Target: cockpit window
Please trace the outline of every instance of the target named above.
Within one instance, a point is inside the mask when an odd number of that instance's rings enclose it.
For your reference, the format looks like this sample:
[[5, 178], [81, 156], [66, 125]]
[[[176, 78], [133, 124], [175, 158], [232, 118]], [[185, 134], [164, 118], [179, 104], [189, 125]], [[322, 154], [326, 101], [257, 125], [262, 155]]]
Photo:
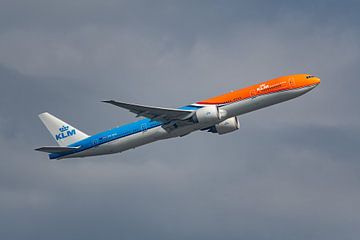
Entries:
[[309, 76], [306, 76], [306, 79], [314, 78], [316, 76], [311, 75], [307, 75]]

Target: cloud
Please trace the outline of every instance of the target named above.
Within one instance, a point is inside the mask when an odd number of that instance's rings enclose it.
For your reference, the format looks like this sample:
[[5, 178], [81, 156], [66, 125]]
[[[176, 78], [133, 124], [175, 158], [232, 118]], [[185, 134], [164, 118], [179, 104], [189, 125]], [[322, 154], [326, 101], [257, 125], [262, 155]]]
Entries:
[[[356, 26], [358, 4], [348, 1], [341, 3], [325, 1], [286, 2], [234, 1], [227, 2], [141, 1], [52, 1], [37, 0], [29, 2], [2, 1], [0, 9], [0, 148], [2, 157], [0, 163], [0, 209], [2, 213], [0, 235], [3, 239], [120, 239], [240, 239], [277, 239], [281, 238], [358, 239], [359, 209], [355, 203], [359, 201], [358, 154], [359, 116], [357, 86], [359, 55], [359, 33]], [[126, 101], [173, 107], [186, 104], [277, 76], [308, 71], [321, 77], [321, 85], [303, 97], [240, 117], [242, 127], [239, 132], [221, 136], [200, 132], [181, 138], [158, 142], [116, 155], [63, 161], [48, 161], [46, 156], [32, 150], [37, 146], [54, 144], [37, 117], [38, 112], [48, 111], [90, 134], [134, 120], [128, 112], [102, 104], [100, 100], [115, 98]]]

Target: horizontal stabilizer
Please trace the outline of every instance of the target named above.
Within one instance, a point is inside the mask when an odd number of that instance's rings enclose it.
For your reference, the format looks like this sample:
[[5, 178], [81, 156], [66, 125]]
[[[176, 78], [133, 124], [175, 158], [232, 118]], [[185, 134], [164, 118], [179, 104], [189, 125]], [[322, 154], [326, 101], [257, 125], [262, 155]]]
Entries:
[[76, 147], [70, 147], [54, 146], [43, 146], [45, 147], [41, 147], [34, 150], [39, 151], [50, 153], [59, 153], [70, 152], [72, 151], [80, 148], [80, 146]]

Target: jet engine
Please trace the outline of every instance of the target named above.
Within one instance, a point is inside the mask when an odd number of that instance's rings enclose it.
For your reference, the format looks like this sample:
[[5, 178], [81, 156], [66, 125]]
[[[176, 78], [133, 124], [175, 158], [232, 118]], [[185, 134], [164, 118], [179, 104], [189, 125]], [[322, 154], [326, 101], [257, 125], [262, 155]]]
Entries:
[[214, 105], [210, 106], [208, 106], [198, 109], [195, 114], [193, 118], [194, 122], [203, 123], [211, 122], [212, 121], [216, 121], [220, 120], [220, 113], [218, 107]]
[[232, 132], [239, 129], [240, 127], [240, 123], [237, 117], [231, 117], [213, 126], [209, 129], [209, 132], [216, 133], [217, 133], [220, 135]]

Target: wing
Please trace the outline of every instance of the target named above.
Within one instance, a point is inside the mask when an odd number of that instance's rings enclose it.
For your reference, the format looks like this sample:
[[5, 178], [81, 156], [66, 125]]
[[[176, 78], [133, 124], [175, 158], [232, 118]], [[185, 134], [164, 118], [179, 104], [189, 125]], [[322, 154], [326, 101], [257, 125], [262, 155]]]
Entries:
[[164, 123], [172, 122], [177, 121], [182, 121], [190, 118], [194, 114], [194, 110], [189, 110], [177, 109], [157, 107], [147, 106], [142, 105], [125, 103], [112, 100], [108, 100], [110, 101], [103, 101], [103, 102], [112, 104], [119, 107], [126, 109], [138, 115], [136, 117], [142, 116], [150, 119], [154, 121], [158, 121]]

